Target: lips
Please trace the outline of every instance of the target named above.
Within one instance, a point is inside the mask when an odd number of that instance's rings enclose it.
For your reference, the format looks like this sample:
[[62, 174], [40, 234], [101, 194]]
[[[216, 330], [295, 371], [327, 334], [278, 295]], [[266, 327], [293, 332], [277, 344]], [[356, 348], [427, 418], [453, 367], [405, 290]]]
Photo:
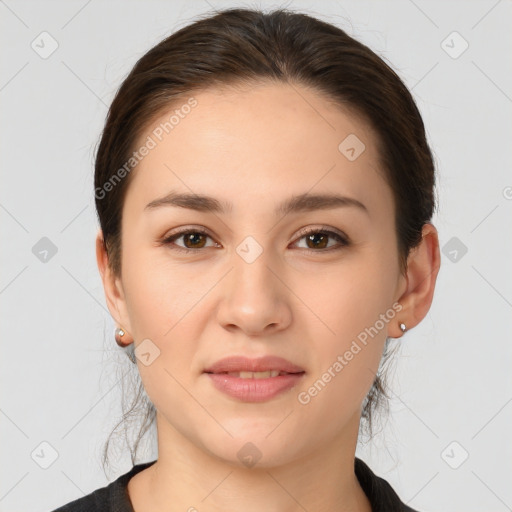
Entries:
[[[248, 373], [273, 372], [272, 374], [255, 375], [251, 378], [260, 378], [275, 377], [278, 375], [305, 373], [304, 369], [283, 358], [275, 356], [266, 356], [258, 358], [249, 358], [242, 356], [232, 356], [219, 360], [204, 370], [204, 373], [219, 374], [234, 374], [231, 376], [239, 376], [247, 378], [251, 377]], [[277, 370], [278, 374], [274, 374]]]
[[231, 356], [218, 361], [204, 370], [205, 375], [216, 389], [238, 401], [247, 402], [263, 402], [274, 398], [292, 389], [301, 382], [305, 374], [305, 370], [283, 358], [275, 356], [267, 356], [253, 359], [242, 356]]

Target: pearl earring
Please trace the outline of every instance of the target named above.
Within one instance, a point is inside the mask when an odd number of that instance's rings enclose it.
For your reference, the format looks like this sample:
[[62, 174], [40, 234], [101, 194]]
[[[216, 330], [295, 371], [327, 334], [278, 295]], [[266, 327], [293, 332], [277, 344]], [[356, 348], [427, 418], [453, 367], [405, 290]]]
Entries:
[[126, 340], [121, 339], [127, 334], [122, 328], [115, 328], [115, 339], [118, 346], [122, 347], [130, 360], [134, 364], [136, 364], [135, 354], [134, 351], [133, 342]]

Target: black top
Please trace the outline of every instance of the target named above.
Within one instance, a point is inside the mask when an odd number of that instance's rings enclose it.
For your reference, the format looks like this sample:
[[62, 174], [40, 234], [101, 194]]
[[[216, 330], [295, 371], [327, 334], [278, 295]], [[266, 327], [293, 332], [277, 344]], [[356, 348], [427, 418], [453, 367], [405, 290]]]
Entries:
[[[106, 486], [95, 491], [83, 497], [70, 502], [51, 512], [134, 512], [127, 490], [128, 481], [136, 474], [155, 463], [155, 461], [134, 465], [131, 470]], [[363, 490], [367, 496], [372, 508], [372, 512], [417, 512], [403, 503], [387, 481], [375, 475], [369, 467], [360, 459], [355, 457], [355, 473]]]

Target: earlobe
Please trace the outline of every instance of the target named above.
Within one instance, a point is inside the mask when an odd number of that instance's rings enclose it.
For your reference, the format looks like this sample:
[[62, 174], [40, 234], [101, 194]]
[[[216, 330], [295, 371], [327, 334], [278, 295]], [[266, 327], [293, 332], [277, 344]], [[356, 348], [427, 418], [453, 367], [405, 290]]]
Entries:
[[398, 322], [406, 325], [408, 331], [420, 323], [429, 311], [432, 301], [434, 293], [436, 281], [440, 266], [440, 255], [438, 235], [436, 228], [430, 223], [425, 223], [422, 230], [422, 240], [418, 246], [412, 250], [408, 258], [407, 273], [407, 285], [406, 289], [397, 301], [404, 307], [400, 313]]

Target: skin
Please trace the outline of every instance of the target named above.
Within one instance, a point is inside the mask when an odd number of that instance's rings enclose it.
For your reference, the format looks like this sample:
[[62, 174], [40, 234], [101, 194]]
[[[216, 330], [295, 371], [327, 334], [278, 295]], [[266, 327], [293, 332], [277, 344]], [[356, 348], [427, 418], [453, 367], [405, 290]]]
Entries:
[[[157, 410], [158, 462], [129, 480], [128, 491], [136, 512], [187, 510], [303, 511], [370, 511], [370, 505], [354, 474], [354, 459], [362, 404], [377, 371], [386, 337], [400, 338], [399, 322], [411, 329], [425, 317], [431, 305], [440, 261], [438, 235], [433, 224], [424, 224], [422, 244], [409, 255], [407, 276], [399, 273], [393, 197], [379, 167], [375, 133], [359, 115], [334, 107], [325, 97], [305, 87], [265, 83], [245, 89], [211, 89], [193, 95], [199, 103], [137, 166], [124, 203], [122, 215], [122, 276], [112, 275], [99, 230], [96, 242], [98, 264], [110, 313], [137, 346], [148, 337], [161, 353], [148, 367], [137, 360], [143, 384]], [[304, 368], [306, 374], [301, 385], [261, 404], [242, 402], [217, 391], [202, 370], [227, 355], [261, 356], [269, 354], [281, 356]], [[372, 325], [397, 302], [404, 308], [305, 406], [298, 402], [298, 393], [308, 389], [351, 345], [361, 331]], [[306, 192], [334, 192], [360, 200], [369, 212], [350, 207], [274, 216], [274, 207], [286, 198]], [[167, 206], [144, 212], [145, 205], [172, 190], [210, 195], [234, 205], [226, 215]], [[299, 234], [299, 229], [330, 227], [347, 235], [352, 244], [325, 253]], [[185, 255], [158, 243], [178, 227], [207, 227], [209, 236], [189, 244], [182, 236], [173, 243], [198, 251]], [[351, 162], [337, 149], [340, 142], [353, 132], [367, 147], [357, 159]], [[249, 265], [235, 250], [247, 236], [252, 236], [264, 251]], [[236, 454], [249, 441], [261, 451], [261, 460], [250, 469], [240, 462]], [[167, 112], [154, 121], [140, 138], [141, 144], [156, 126], [170, 116]], [[340, 243], [331, 236], [326, 243], [332, 248]]]

